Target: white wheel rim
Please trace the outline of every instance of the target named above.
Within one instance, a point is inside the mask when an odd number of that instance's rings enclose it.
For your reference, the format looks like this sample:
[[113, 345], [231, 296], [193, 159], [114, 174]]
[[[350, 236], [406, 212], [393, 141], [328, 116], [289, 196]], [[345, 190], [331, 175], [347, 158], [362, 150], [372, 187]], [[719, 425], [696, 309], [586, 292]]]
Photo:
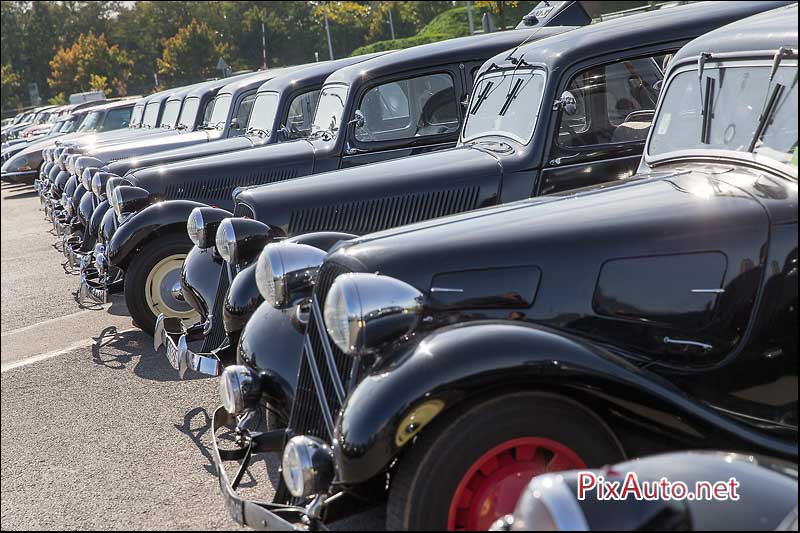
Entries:
[[194, 323], [199, 319], [199, 315], [187, 302], [180, 302], [168, 295], [172, 286], [179, 278], [186, 254], [175, 254], [162, 259], [152, 268], [147, 277], [145, 285], [145, 297], [148, 308], [156, 316], [162, 313], [168, 317], [176, 317], [187, 323]]

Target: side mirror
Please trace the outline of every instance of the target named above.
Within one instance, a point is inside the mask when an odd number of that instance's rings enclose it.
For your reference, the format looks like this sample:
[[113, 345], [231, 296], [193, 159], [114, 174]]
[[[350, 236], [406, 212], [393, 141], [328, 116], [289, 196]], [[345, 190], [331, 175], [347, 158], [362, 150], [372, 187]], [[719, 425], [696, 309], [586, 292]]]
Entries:
[[240, 129], [240, 124], [238, 118], [233, 118], [231, 121], [230, 128], [233, 129]]
[[573, 94], [568, 91], [564, 91], [559, 99], [554, 102], [553, 110], [563, 110], [564, 114], [571, 116], [577, 113], [577, 102]]
[[354, 119], [351, 120], [349, 124], [354, 124], [357, 129], [362, 129], [365, 125], [365, 120], [364, 113], [357, 109], [354, 113]]
[[539, 20], [537, 16], [531, 13], [528, 13], [530, 14], [524, 16], [522, 20], [524, 25], [527, 26], [534, 26], [538, 24]]

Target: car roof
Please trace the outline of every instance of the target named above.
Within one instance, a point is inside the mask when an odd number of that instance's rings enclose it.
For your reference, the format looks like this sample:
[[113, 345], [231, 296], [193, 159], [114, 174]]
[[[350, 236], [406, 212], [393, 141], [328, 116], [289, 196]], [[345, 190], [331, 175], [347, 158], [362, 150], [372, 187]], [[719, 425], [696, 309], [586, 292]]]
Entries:
[[137, 100], [132, 98], [130, 99], [116, 100], [114, 101], [102, 103], [96, 106], [89, 108], [90, 111], [105, 110], [115, 109], [125, 107], [133, 107]]
[[251, 73], [242, 74], [226, 78], [220, 78], [206, 81], [201, 83], [189, 91], [185, 96], [186, 98], [193, 97], [202, 97], [209, 93], [211, 93], [229, 84], [234, 80], [250, 75]]
[[236, 94], [239, 92], [259, 87], [261, 85], [266, 81], [281, 73], [284, 69], [270, 69], [255, 72], [238, 79], [231, 81], [219, 90], [218, 95], [225, 94]]
[[565, 27], [543, 27], [533, 29], [525, 28], [451, 39], [400, 50], [373, 58], [358, 64], [343, 68], [333, 73], [328, 79], [329, 83], [341, 83], [350, 84], [365, 77], [371, 78], [417, 68], [424, 65], [436, 65], [448, 63], [473, 61], [487, 57], [486, 48], [496, 48], [500, 50], [507, 50], [516, 46], [531, 37], [542, 38], [564, 32], [573, 28]]
[[[654, 11], [630, 15], [582, 27], [568, 33], [555, 36], [520, 47], [514, 55], [519, 58], [524, 54], [525, 62], [544, 64], [553, 70], [593, 57], [649, 44], [693, 39], [728, 22], [749, 16], [764, 10], [788, 4], [780, 1], [711, 1], [664, 8]], [[504, 54], [500, 54], [492, 60], [504, 62]]]
[[258, 92], [276, 91], [280, 92], [287, 88], [300, 88], [308, 86], [321, 84], [335, 71], [377, 57], [390, 53], [390, 51], [384, 51], [375, 53], [349, 57], [331, 61], [322, 61], [280, 73], [273, 78], [265, 82], [259, 87]]
[[674, 66], [690, 58], [694, 60], [702, 53], [721, 54], [719, 53], [757, 52], [764, 51], [771, 56], [782, 46], [790, 47], [796, 50], [798, 46], [798, 6], [795, 4], [764, 12], [732, 23], [699, 37], [688, 44], [677, 53], [673, 59]]

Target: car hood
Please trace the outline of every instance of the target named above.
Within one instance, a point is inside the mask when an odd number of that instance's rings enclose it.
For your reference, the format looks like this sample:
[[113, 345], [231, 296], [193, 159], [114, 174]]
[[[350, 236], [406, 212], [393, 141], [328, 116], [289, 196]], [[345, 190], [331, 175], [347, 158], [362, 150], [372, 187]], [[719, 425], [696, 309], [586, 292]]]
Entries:
[[[190, 144], [184, 144], [179, 147], [166, 148], [149, 154], [142, 154], [113, 161], [106, 166], [106, 170], [121, 176], [130, 171], [156, 165], [162, 165], [190, 159], [219, 154], [253, 147], [251, 140], [245, 136], [239, 136], [227, 139], [213, 140], [209, 142], [198, 141]], [[192, 135], [198, 132], [184, 135]]]
[[[123, 128], [104, 132], [94, 133], [84, 132], [80, 138], [76, 139], [70, 139], [69, 144], [77, 147], [82, 151], [87, 151], [94, 150], [106, 143], [114, 143], [125, 142], [133, 138], [137, 138], [146, 136], [163, 134], [166, 130], [159, 128], [145, 129], [134, 128]], [[59, 144], [66, 144], [68, 140], [64, 139]]]
[[329, 255], [328, 259], [356, 271], [377, 272], [402, 279], [424, 292], [429, 291], [432, 278], [438, 273], [497, 268], [519, 265], [535, 265], [541, 268], [543, 280], [549, 275], [547, 269], [575, 269], [575, 279], [595, 279], [601, 263], [608, 258], [648, 256], [658, 254], [685, 253], [688, 243], [699, 250], [718, 250], [724, 235], [741, 237], [742, 242], [756, 243], [755, 258], [759, 247], [765, 245], [768, 222], [764, 207], [748, 190], [750, 184], [766, 178], [762, 175], [746, 171], [729, 173], [721, 178], [700, 168], [689, 169], [674, 168], [651, 174], [639, 175], [609, 185], [562, 195], [536, 198], [398, 228], [350, 241]]
[[338, 231], [362, 234], [430, 218], [478, 208], [496, 203], [502, 176], [502, 168], [499, 160], [491, 153], [469, 146], [464, 146], [445, 150], [318, 174], [297, 180], [244, 190], [236, 196], [237, 206], [242, 206], [242, 211], [289, 236], [316, 231]]
[[183, 199], [208, 203], [229, 209], [233, 207], [232, 193], [235, 187], [247, 186], [291, 179], [312, 173], [314, 163], [314, 148], [306, 139], [249, 149], [203, 157], [137, 170], [131, 173], [137, 185], [164, 199]]
[[157, 134], [127, 139], [123, 142], [99, 145], [92, 150], [88, 150], [84, 153], [102, 161], [111, 162], [122, 159], [134, 157], [171, 149], [184, 147], [207, 142], [210, 138], [208, 129], [189, 132], [183, 132], [168, 130]]

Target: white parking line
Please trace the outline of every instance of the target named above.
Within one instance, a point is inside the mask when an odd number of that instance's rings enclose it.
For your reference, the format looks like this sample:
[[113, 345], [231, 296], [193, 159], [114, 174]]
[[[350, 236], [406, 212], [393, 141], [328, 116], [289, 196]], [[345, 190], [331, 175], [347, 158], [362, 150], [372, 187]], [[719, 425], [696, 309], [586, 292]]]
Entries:
[[[65, 354], [78, 349], [90, 346], [96, 342], [96, 338], [88, 338], [73, 343], [64, 348], [54, 351], [29, 357], [22, 360], [0, 366], [0, 374], [12, 370]], [[138, 328], [131, 328], [117, 331], [117, 334], [133, 331], [138, 331]]]
[[88, 309], [67, 315], [46, 320], [33, 324], [2, 333], [0, 338], [17, 334], [47, 325], [60, 321], [73, 319], [86, 314], [97, 313], [99, 309]]

